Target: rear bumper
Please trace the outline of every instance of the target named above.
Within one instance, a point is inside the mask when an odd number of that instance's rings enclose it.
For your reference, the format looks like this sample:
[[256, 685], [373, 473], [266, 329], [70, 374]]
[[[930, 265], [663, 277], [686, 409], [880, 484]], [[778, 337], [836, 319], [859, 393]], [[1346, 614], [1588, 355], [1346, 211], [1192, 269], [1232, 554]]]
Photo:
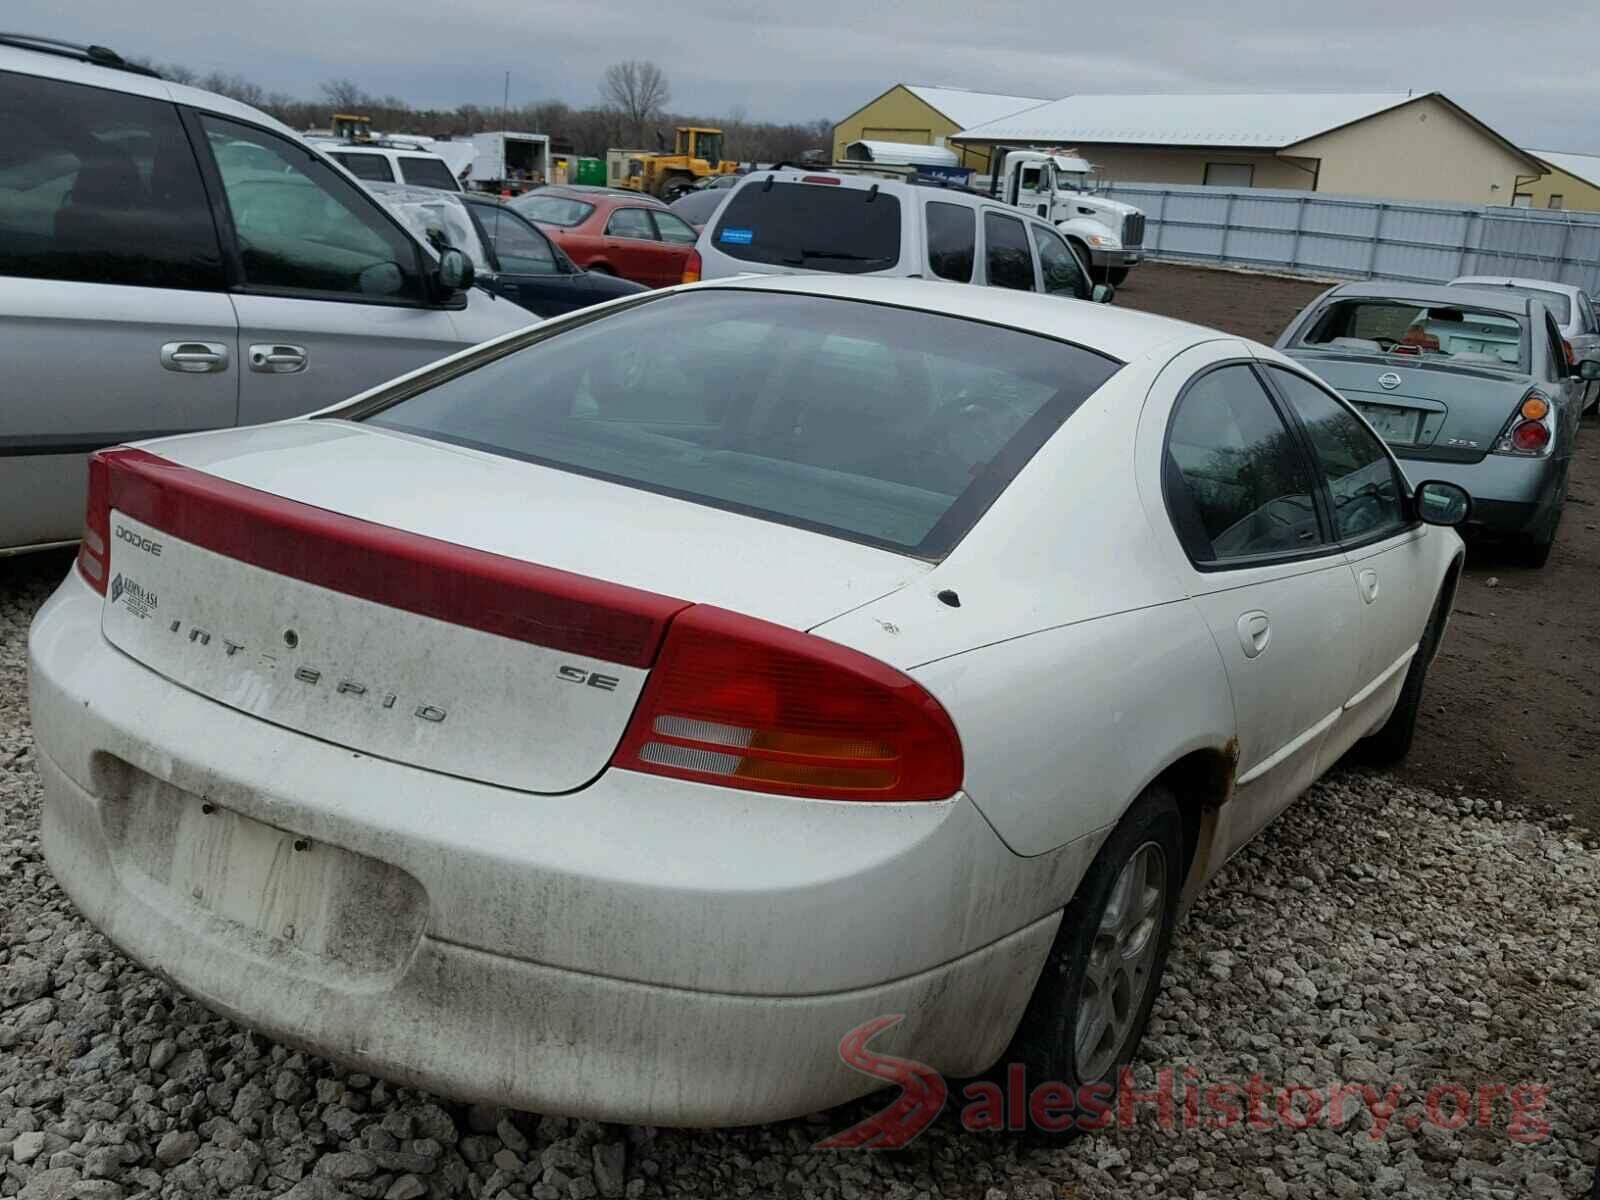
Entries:
[[1472, 496], [1472, 511], [1467, 529], [1498, 534], [1523, 534], [1538, 528], [1557, 499], [1567, 462], [1558, 458], [1531, 459], [1491, 454], [1476, 464], [1445, 463], [1399, 456], [1403, 468], [1413, 487], [1427, 480], [1442, 480], [1458, 484]]
[[[73, 574], [39, 614], [30, 637], [31, 697], [45, 800], [42, 833], [48, 865], [81, 912], [127, 953], [218, 1011], [279, 1038], [374, 1073], [463, 1098], [608, 1120], [688, 1125], [750, 1123], [815, 1111], [881, 1085], [841, 1065], [839, 1039], [874, 1016], [906, 1014], [873, 1048], [912, 1056], [950, 1075], [980, 1071], [1001, 1053], [1020, 1016], [1070, 895], [1090, 858], [1087, 844], [1027, 860], [1009, 853], [964, 795], [938, 804], [881, 806], [790, 801], [612, 771], [569, 796], [538, 796], [473, 783], [363, 756], [246, 716], [174, 685], [110, 646], [99, 634], [100, 599]], [[331, 864], [299, 929], [257, 916], [295, 901], [271, 890], [278, 866], [234, 862], [191, 892], [178, 827], [199, 820], [234, 820], [269, 839], [302, 839]]]

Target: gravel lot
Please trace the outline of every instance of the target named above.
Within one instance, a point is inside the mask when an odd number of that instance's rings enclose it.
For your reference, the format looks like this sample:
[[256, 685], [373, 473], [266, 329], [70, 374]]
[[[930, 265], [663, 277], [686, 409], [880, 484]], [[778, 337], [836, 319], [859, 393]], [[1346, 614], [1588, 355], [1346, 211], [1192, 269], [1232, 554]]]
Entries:
[[[954, 1104], [909, 1150], [893, 1153], [817, 1151], [812, 1144], [878, 1108], [884, 1097], [779, 1126], [709, 1132], [622, 1128], [466, 1107], [347, 1072], [218, 1019], [119, 955], [78, 917], [45, 868], [37, 840], [40, 797], [25, 706], [27, 623], [71, 562], [57, 556], [0, 562], [0, 1196], [116, 1200], [120, 1197], [511, 1197], [538, 1200], [655, 1196], [974, 1198], [1443, 1196], [1520, 1198], [1586, 1195], [1600, 1139], [1600, 847], [1561, 814], [1532, 818], [1493, 792], [1449, 786], [1444, 797], [1400, 777], [1347, 772], [1324, 782], [1263, 834], [1210, 886], [1180, 931], [1135, 1081], [1153, 1091], [1164, 1068], [1175, 1072], [1173, 1119], [1164, 1129], [1156, 1103], [1140, 1104], [1131, 1125], [1073, 1139], [1012, 1139], [963, 1131]], [[1185, 1090], [1247, 1089], [1256, 1075], [1268, 1090], [1260, 1123], [1215, 1128], [1221, 1108], [1206, 1099], [1193, 1129], [1185, 1119]], [[1369, 1099], [1350, 1092], [1337, 1128], [1327, 1106], [1304, 1129], [1279, 1112], [1276, 1093], [1288, 1085], [1370, 1087]], [[1473, 646], [1476, 624], [1457, 620], [1451, 647]], [[1589, 676], [1599, 664], [1591, 641], [1572, 650]], [[1304, 1124], [1309, 1094], [1300, 1092], [1287, 1114]], [[1455, 1085], [1468, 1095], [1463, 1128], [1456, 1115]]]

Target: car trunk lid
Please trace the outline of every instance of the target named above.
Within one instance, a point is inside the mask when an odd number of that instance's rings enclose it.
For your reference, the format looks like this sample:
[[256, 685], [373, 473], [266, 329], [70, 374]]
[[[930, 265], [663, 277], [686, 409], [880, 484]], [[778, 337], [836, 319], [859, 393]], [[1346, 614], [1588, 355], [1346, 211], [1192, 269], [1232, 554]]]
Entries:
[[690, 604], [705, 601], [803, 629], [898, 588], [928, 568], [916, 560], [543, 468], [332, 422], [299, 422], [156, 443], [159, 453], [119, 452], [111, 468], [111, 554], [102, 624], [106, 637], [131, 656], [185, 687], [267, 721], [378, 757], [534, 792], [557, 793], [581, 788], [604, 768], [618, 745], [671, 618]]
[[1530, 389], [1526, 377], [1507, 372], [1461, 366], [1425, 365], [1407, 356], [1338, 357], [1314, 352], [1294, 355], [1355, 404], [1396, 453], [1476, 463], [1488, 453], [1513, 410]]

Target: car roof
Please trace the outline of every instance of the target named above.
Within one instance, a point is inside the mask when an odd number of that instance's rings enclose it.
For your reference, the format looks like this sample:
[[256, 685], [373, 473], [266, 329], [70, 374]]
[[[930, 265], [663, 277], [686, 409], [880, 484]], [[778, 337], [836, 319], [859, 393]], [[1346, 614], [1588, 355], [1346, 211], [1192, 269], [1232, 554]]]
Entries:
[[1474, 307], [1507, 315], [1528, 316], [1533, 299], [1503, 291], [1479, 290], [1440, 284], [1413, 284], [1401, 282], [1365, 281], [1341, 285], [1330, 290], [1324, 301], [1355, 299], [1397, 300], [1416, 303], [1423, 306], [1458, 306], [1469, 303]]
[[386, 202], [401, 203], [461, 203], [464, 199], [461, 193], [441, 189], [417, 186], [409, 184], [380, 181], [362, 181], [367, 190]]
[[887, 305], [982, 321], [1074, 343], [1128, 363], [1174, 341], [1189, 344], [1218, 340], [1244, 341], [1212, 329], [1148, 313], [1035, 293], [920, 279], [819, 274], [815, 275], [742, 275], [691, 285], [691, 289], [746, 290], [820, 296]]
[[1479, 286], [1487, 290], [1498, 288], [1523, 288], [1563, 294], [1573, 299], [1585, 289], [1577, 285], [1541, 279], [1501, 276], [1463, 276], [1450, 281], [1450, 287]]
[[386, 156], [423, 158], [443, 160], [440, 156], [428, 151], [415, 148], [374, 146], [344, 141], [334, 142], [315, 139], [307, 139], [326, 153], [351, 153]]
[[558, 185], [536, 189], [526, 195], [533, 197], [549, 195], [594, 205], [597, 211], [605, 211], [619, 207], [630, 206], [665, 210], [666, 205], [656, 198], [642, 193], [630, 193], [577, 191]]
[[236, 118], [287, 135], [300, 144], [307, 144], [302, 135], [260, 110], [215, 93], [127, 70], [0, 42], [0, 70], [82, 84], [102, 89], [177, 103], [221, 116]]

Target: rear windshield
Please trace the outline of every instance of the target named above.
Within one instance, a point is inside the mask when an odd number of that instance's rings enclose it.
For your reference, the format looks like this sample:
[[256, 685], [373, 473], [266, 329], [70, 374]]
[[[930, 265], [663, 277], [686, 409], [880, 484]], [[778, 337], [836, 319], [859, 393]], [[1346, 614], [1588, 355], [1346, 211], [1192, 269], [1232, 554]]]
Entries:
[[1445, 361], [1458, 365], [1527, 370], [1528, 355], [1522, 320], [1513, 316], [1456, 306], [1423, 306], [1403, 300], [1378, 299], [1337, 301], [1326, 310], [1300, 340], [1307, 347]]
[[832, 298], [707, 289], [659, 297], [565, 330], [363, 418], [379, 425], [936, 560], [953, 547], [1051, 434], [1120, 367], [1115, 360], [1067, 343], [957, 318]]
[[594, 211], [595, 205], [568, 197], [558, 196], [542, 196], [535, 194], [521, 197], [511, 202], [513, 208], [524, 216], [536, 222], [563, 227], [570, 227], [579, 224]]
[[1455, 287], [1471, 288], [1484, 291], [1507, 292], [1541, 301], [1549, 310], [1559, 325], [1565, 326], [1571, 322], [1572, 308], [1568, 295], [1563, 292], [1510, 285], [1482, 284], [1463, 283], [1450, 285]]
[[332, 156], [358, 178], [366, 181], [393, 182], [394, 178], [388, 159], [383, 155], [360, 153], [337, 153]]
[[752, 182], [736, 190], [718, 216], [713, 241], [716, 250], [739, 260], [844, 273], [884, 271], [899, 262], [901, 241], [901, 212], [898, 197], [860, 188], [792, 182]]
[[457, 183], [446, 164], [438, 158], [415, 158], [403, 157], [398, 160], [402, 176], [405, 182], [414, 185], [452, 191], [459, 191]]

